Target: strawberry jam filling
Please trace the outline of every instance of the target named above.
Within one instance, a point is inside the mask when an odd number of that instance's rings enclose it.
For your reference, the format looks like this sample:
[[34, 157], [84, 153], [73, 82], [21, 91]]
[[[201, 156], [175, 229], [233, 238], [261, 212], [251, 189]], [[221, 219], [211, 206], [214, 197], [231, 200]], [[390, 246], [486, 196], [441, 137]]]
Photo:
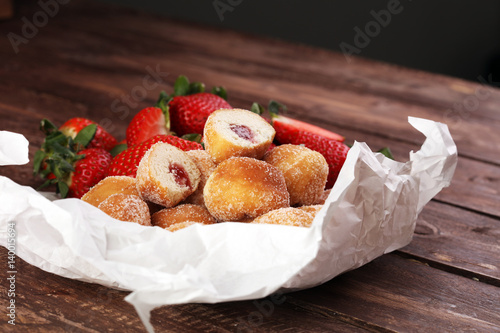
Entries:
[[175, 180], [178, 185], [182, 187], [182, 186], [191, 188], [191, 184], [188, 173], [187, 172], [183, 166], [177, 163], [173, 163], [169, 165], [169, 172], [174, 175]]
[[241, 138], [250, 141], [250, 142], [255, 143], [255, 134], [248, 126], [235, 124], [230, 124], [230, 129], [235, 133]]

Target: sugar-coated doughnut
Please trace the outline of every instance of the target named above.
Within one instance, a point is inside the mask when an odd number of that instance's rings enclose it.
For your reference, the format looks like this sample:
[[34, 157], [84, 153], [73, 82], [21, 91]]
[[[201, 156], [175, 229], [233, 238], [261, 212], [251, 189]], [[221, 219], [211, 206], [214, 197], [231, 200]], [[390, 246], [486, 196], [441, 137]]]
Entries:
[[309, 213], [313, 215], [314, 218], [319, 211], [320, 211], [323, 206], [324, 205], [318, 204], [316, 205], [311, 205], [298, 207], [298, 209], [300, 209]]
[[251, 223], [258, 224], [276, 224], [293, 226], [304, 227], [310, 227], [314, 218], [312, 214], [304, 210], [292, 207], [288, 207], [274, 210], [269, 212], [254, 219]]
[[165, 229], [169, 231], [174, 232], [185, 228], [191, 225], [196, 224], [196, 222], [195, 222], [185, 221], [187, 222], [182, 222], [174, 224], [166, 228]]
[[183, 204], [170, 208], [166, 208], [159, 211], [153, 214], [151, 218], [152, 222], [152, 225], [161, 227], [167, 229], [172, 226], [176, 224], [188, 222], [206, 224], [212, 224], [217, 223], [213, 216], [209, 213], [207, 209], [201, 206], [192, 204]]
[[127, 194], [139, 195], [139, 194], [136, 188], [136, 179], [131, 177], [123, 176], [109, 176], [103, 179], [89, 190], [81, 199], [86, 202], [95, 206], [98, 207], [100, 203], [106, 199], [110, 196], [114, 194], [120, 193]]
[[315, 204], [318, 205], [323, 205], [330, 194], [332, 189], [331, 188], [329, 189], [324, 190], [322, 195], [320, 196]]
[[141, 197], [145, 200], [167, 207], [171, 207], [179, 203], [195, 191], [200, 181], [200, 172], [190, 157], [183, 151], [167, 143], [159, 142], [154, 145], [149, 149], [141, 160], [138, 167], [136, 176], [137, 182], [137, 188]]
[[118, 193], [110, 196], [99, 204], [97, 207], [107, 214], [116, 219], [123, 221], [134, 222], [146, 226], [151, 226], [151, 219], [149, 209], [147, 203], [138, 196], [138, 195]]
[[288, 144], [284, 144], [276, 147], [270, 151], [265, 155], [264, 160], [278, 169], [283, 173], [290, 196], [290, 206], [301, 205], [311, 205], [317, 202], [323, 194], [327, 179], [329, 170], [328, 165], [323, 155], [304, 146]]
[[289, 195], [283, 175], [278, 169], [263, 161], [252, 158], [244, 157], [232, 157], [220, 163], [208, 179], [204, 189], [205, 204], [210, 213], [217, 219], [221, 221], [237, 221], [248, 217], [253, 218], [261, 215], [275, 209], [289, 206]]
[[252, 157], [257, 159], [261, 159], [274, 139], [275, 131], [273, 127], [263, 118], [259, 115], [250, 111], [241, 109], [222, 109], [214, 112], [209, 116], [204, 128], [204, 141], [206, 150], [217, 164], [230, 157], [237, 156]]
[[206, 182], [211, 174], [215, 169], [216, 165], [209, 154], [203, 150], [192, 150], [185, 153], [191, 158], [198, 168], [200, 172], [200, 181], [198, 187], [195, 192], [194, 192], [183, 201], [186, 203], [190, 203], [202, 206], [205, 206], [203, 194], [203, 190], [205, 186]]

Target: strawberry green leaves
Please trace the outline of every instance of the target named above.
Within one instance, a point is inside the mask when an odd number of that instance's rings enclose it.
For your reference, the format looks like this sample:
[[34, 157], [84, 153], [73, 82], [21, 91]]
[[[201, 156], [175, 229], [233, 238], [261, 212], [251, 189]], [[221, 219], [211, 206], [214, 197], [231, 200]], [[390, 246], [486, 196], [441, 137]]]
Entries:
[[[185, 96], [205, 92], [206, 87], [204, 83], [200, 82], [190, 82], [188, 78], [184, 75], [180, 75], [176, 80], [174, 84], [174, 93], [169, 97], [180, 96]], [[223, 99], [227, 100], [227, 92], [224, 87], [220, 86], [216, 86], [211, 89], [211, 93], [218, 96], [223, 98]]]
[[381, 149], [377, 151], [377, 152], [382, 154], [388, 158], [394, 160], [393, 154], [392, 153], [389, 147], [385, 147]]
[[73, 164], [77, 161], [86, 157], [78, 152], [84, 149], [93, 139], [97, 129], [95, 124], [88, 125], [79, 132], [74, 139], [70, 136], [63, 134], [53, 123], [46, 119], [43, 119], [40, 124], [40, 129], [46, 136], [40, 150], [35, 153], [33, 171], [34, 175], [38, 175], [47, 180], [41, 185], [40, 189], [53, 184], [57, 184], [57, 189], [63, 198], [67, 195], [69, 188], [64, 182], [74, 170]]
[[95, 135], [97, 130], [97, 125], [95, 124], [91, 124], [82, 129], [76, 136], [74, 139], [75, 143], [82, 146], [83, 147], [87, 147], [90, 142], [91, 142]]
[[[286, 113], [287, 109], [286, 105], [283, 104], [274, 100], [270, 100], [268, 104], [268, 106], [267, 110], [270, 114], [271, 118], [272, 119], [276, 117], [281, 113]], [[262, 115], [266, 112], [266, 108], [260, 104], [255, 102], [254, 102], [251, 107], [251, 111], [257, 114]]]

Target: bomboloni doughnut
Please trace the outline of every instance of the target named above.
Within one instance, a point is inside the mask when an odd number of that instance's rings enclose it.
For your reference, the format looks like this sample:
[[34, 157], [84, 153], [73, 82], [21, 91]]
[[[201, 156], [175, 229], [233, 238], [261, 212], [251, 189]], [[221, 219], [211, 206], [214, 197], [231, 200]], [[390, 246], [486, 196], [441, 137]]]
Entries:
[[320, 196], [315, 204], [318, 205], [323, 205], [326, 201], [331, 192], [331, 188], [329, 189], [324, 190], [322, 195]]
[[217, 223], [213, 216], [209, 213], [207, 209], [203, 207], [198, 205], [188, 204], [183, 204], [170, 208], [166, 208], [159, 211], [153, 214], [151, 218], [152, 220], [152, 225], [161, 227], [167, 229], [175, 224], [188, 222], [206, 224], [212, 224]]
[[271, 211], [255, 219], [250, 223], [257, 224], [276, 224], [293, 226], [304, 227], [310, 227], [314, 218], [312, 214], [304, 210], [291, 207], [283, 208]]
[[131, 177], [123, 176], [108, 176], [102, 180], [90, 189], [81, 199], [86, 202], [95, 206], [98, 207], [100, 203], [106, 199], [110, 196], [114, 194], [120, 193], [127, 194], [139, 195], [139, 194], [136, 188], [136, 179]]
[[316, 203], [323, 194], [327, 179], [329, 170], [328, 165], [323, 155], [304, 146], [288, 144], [284, 144], [276, 147], [270, 151], [265, 155], [264, 160], [278, 169], [283, 173], [290, 196], [290, 206], [301, 205], [311, 205]]
[[298, 207], [298, 209], [305, 211], [313, 215], [314, 218], [319, 211], [320, 211], [323, 206], [324, 205], [318, 204], [316, 205], [311, 205]]
[[198, 187], [195, 192], [190, 195], [184, 202], [198, 205], [205, 206], [203, 194], [203, 190], [205, 186], [206, 182], [211, 174], [215, 169], [216, 165], [209, 154], [203, 150], [192, 150], [185, 153], [191, 158], [198, 168], [200, 172], [200, 181]]
[[154, 145], [149, 149], [141, 160], [138, 167], [136, 176], [137, 182], [137, 188], [141, 197], [145, 200], [167, 207], [174, 206], [183, 200], [195, 191], [200, 181], [200, 172], [190, 157], [183, 151], [167, 143], [159, 142]]
[[286, 188], [285, 179], [280, 171], [266, 162], [252, 158], [244, 157], [232, 157], [220, 163], [208, 179], [204, 189], [205, 204], [210, 213], [217, 219], [221, 221], [238, 221], [243, 219], [256, 217], [275, 209], [289, 206], [289, 194]]
[[257, 159], [261, 159], [274, 139], [275, 131], [273, 127], [263, 118], [259, 115], [250, 111], [239, 109], [222, 109], [214, 112], [209, 116], [204, 128], [204, 141], [206, 150], [217, 164], [230, 157], [236, 156], [245, 157], [252, 157]]
[[188, 221], [186, 222], [182, 222], [174, 224], [166, 228], [165, 229], [169, 231], [174, 232], [185, 228], [194, 224], [196, 224], [196, 222], [192, 222]]
[[151, 226], [151, 219], [149, 209], [147, 203], [138, 196], [138, 195], [118, 193], [110, 196], [99, 204], [97, 207], [110, 216], [121, 221], [134, 222], [146, 226]]

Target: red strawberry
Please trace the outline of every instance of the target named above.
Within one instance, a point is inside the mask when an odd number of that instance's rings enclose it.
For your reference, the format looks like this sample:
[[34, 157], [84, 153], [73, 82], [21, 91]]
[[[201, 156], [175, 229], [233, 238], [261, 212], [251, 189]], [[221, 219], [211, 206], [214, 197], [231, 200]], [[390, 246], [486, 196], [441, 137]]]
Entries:
[[203, 92], [185, 96], [175, 96], [169, 103], [169, 111], [172, 130], [179, 136], [192, 133], [203, 134], [203, 129], [208, 116], [213, 112], [219, 109], [230, 109], [232, 108], [223, 98], [211, 93]]
[[46, 135], [45, 139], [40, 149], [35, 153], [34, 162], [34, 174], [38, 174], [47, 181], [41, 187], [55, 184], [57, 191], [63, 197], [69, 196], [79, 198], [106, 175], [110, 163], [112, 158], [111, 154], [103, 148], [86, 148], [95, 136], [97, 125], [91, 124], [81, 129], [74, 139], [70, 136], [66, 136], [49, 121], [44, 119], [40, 124], [40, 128]]
[[66, 181], [68, 188], [68, 196], [70, 197], [81, 198], [84, 194], [88, 192], [91, 187], [95, 185], [104, 178], [107, 174], [112, 158], [111, 154], [107, 151], [101, 148], [87, 148], [77, 153], [78, 156], [85, 156], [84, 158], [76, 161], [74, 165], [74, 171], [70, 173]]
[[81, 130], [89, 125], [94, 124], [97, 126], [97, 129], [94, 136], [92, 140], [88, 145], [87, 148], [102, 148], [108, 151], [112, 149], [117, 143], [117, 140], [109, 133], [103, 128], [95, 122], [91, 120], [84, 118], [76, 117], [78, 118], [72, 118], [65, 122], [59, 129], [63, 133], [68, 136], [72, 137], [74, 139]]
[[[286, 106], [272, 99], [269, 103], [268, 110], [271, 116], [271, 123], [276, 131], [275, 140], [280, 144], [292, 144], [303, 145], [322, 154], [325, 158], [329, 167], [329, 174], [327, 180], [326, 188], [332, 188], [345, 161], [349, 147], [343, 143], [344, 137], [338, 134], [305, 122], [279, 115], [280, 110], [287, 110]], [[263, 106], [257, 103], [253, 103], [251, 110], [256, 113], [262, 115], [265, 110]]]
[[139, 163], [146, 152], [157, 142], [165, 142], [175, 146], [183, 151], [194, 150], [201, 150], [203, 149], [202, 145], [196, 142], [190, 141], [171, 135], [157, 135], [142, 143], [128, 148], [113, 158], [112, 162], [109, 169], [108, 176], [115, 176], [119, 175], [135, 177]]
[[166, 120], [165, 115], [162, 109], [158, 107], [149, 107], [142, 110], [133, 117], [126, 130], [126, 141], [129, 146], [133, 146], [147, 140], [156, 135], [160, 135], [161, 134], [166, 135], [170, 133], [169, 129], [166, 126]]
[[275, 129], [281, 132], [276, 134], [277, 141], [285, 144], [285, 141], [289, 141], [288, 136], [293, 135], [297, 131], [307, 132], [318, 135], [322, 137], [337, 141], [344, 142], [345, 138], [339, 134], [329, 131], [325, 129], [305, 122], [280, 115], [272, 115], [272, 122]]

